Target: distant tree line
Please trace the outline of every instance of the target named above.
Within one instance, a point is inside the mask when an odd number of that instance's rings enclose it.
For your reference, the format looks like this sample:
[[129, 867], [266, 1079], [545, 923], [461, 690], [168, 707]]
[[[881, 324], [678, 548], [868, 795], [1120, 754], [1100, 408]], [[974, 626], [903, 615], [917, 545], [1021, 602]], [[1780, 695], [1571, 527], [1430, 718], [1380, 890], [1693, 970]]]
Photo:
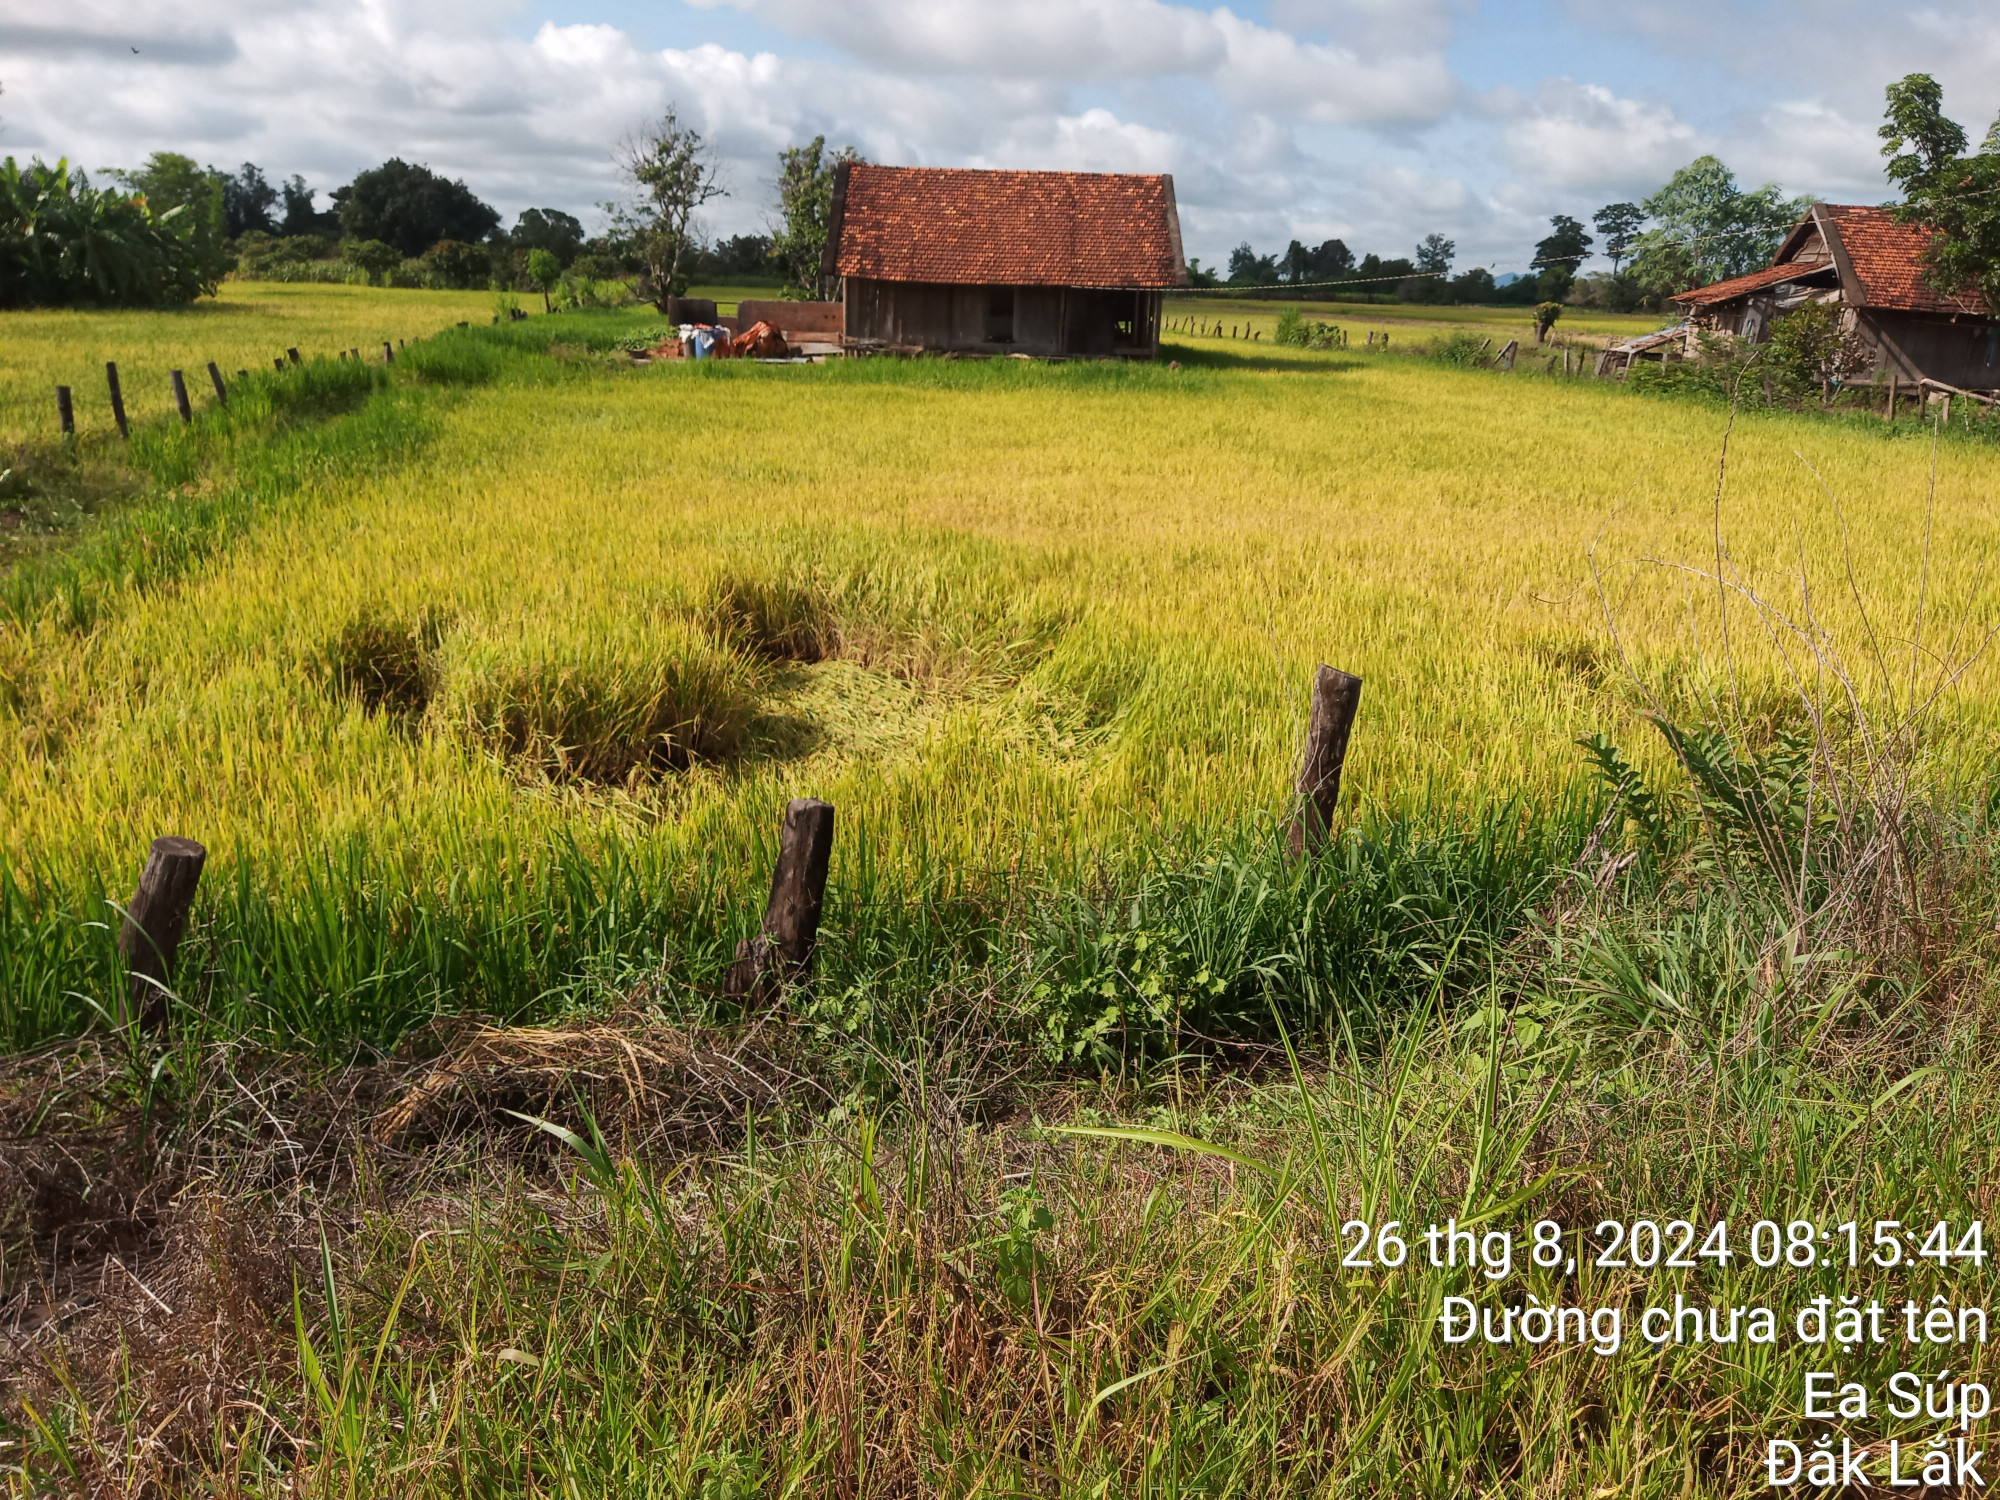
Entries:
[[395, 157], [324, 193], [298, 174], [275, 179], [254, 162], [227, 173], [178, 153], [156, 152], [138, 169], [108, 172], [102, 186], [65, 162], [0, 163], [0, 305], [172, 305], [213, 293], [224, 275], [288, 281], [361, 281], [381, 285], [526, 291], [589, 300], [603, 282], [621, 282], [659, 306], [695, 281], [764, 284], [795, 298], [831, 295], [822, 266], [835, 174], [841, 162], [860, 159], [851, 148], [829, 150], [823, 137], [780, 152], [771, 229], [709, 242], [699, 232], [698, 211], [723, 191], [709, 144], [670, 109], [627, 141], [617, 156], [630, 192], [606, 205], [602, 232], [590, 236], [575, 215], [552, 207], [527, 208], [511, 227], [464, 182]]
[[[1745, 190], [1719, 158], [1707, 154], [1678, 171], [1661, 189], [1641, 202], [1608, 203], [1594, 214], [1589, 227], [1568, 214], [1551, 217], [1550, 232], [1535, 245], [1528, 272], [1503, 285], [1483, 266], [1452, 274], [1457, 246], [1442, 234], [1428, 234], [1411, 258], [1355, 257], [1338, 238], [1310, 250], [1294, 239], [1282, 254], [1258, 255], [1247, 242], [1236, 247], [1223, 274], [1189, 263], [1192, 284], [1263, 289], [1261, 295], [1396, 300], [1415, 303], [1530, 305], [1566, 302], [1623, 311], [1660, 306], [1671, 294], [1764, 266], [1811, 200], [1785, 197], [1775, 185]], [[1593, 251], [1611, 260], [1611, 272], [1581, 273]]]

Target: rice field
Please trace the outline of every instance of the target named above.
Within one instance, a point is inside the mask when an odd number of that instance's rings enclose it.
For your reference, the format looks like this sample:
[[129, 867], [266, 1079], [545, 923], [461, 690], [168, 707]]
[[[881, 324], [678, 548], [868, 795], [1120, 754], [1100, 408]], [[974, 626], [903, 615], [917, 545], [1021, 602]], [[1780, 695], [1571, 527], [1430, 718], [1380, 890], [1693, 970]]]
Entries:
[[[1734, 1497], [1763, 1492], [1764, 1440], [1809, 1433], [1800, 1392], [1823, 1347], [1640, 1346], [1645, 1305], [1912, 1296], [1986, 1305], [1997, 1277], [1975, 1264], [1554, 1270], [1525, 1259], [1533, 1221], [1592, 1222], [1970, 1222], [1990, 1197], [1995, 747], [1992, 432], [1718, 407], [1544, 374], [1176, 337], [1158, 365], [872, 360], [809, 366], [637, 363], [616, 349], [647, 309], [457, 328], [384, 366], [318, 359], [117, 439], [7, 445], [37, 504], [101, 481], [107, 497], [0, 572], [0, 1494], [1318, 1495]], [[815, 981], [758, 1010], [719, 993], [721, 972], [762, 911], [783, 803], [803, 794], [839, 809]], [[116, 925], [152, 836], [194, 835], [212, 852], [162, 1030], [124, 1025]], [[1282, 852], [1311, 672], [1323, 660], [1364, 678], [1335, 844], [1310, 861]], [[1622, 1309], [1623, 1350], [1442, 1343], [1440, 1298], [1520, 1299]], [[1418, 1268], [1420, 1224], [1512, 1229], [1509, 1271]], [[320, 322], [245, 324], [295, 344], [422, 296], [294, 287]], [[1352, 1219], [1404, 1225], [1412, 1255], [1396, 1274], [1346, 1261]], [[92, 347], [171, 348], [171, 316], [98, 318]], [[1840, 1366], [1879, 1387], [1907, 1355], [1871, 1345]], [[1931, 1427], [1878, 1413], [1849, 1432], [1914, 1445]], [[1670, 755], [1648, 716], [1721, 730]], [[47, 321], [35, 380], [64, 368]]]
[[137, 422], [164, 419], [174, 412], [168, 371], [182, 368], [195, 399], [204, 399], [209, 386], [204, 367], [214, 360], [228, 381], [241, 369], [263, 371], [293, 346], [306, 358], [356, 348], [377, 359], [382, 342], [422, 338], [462, 320], [488, 322], [495, 306], [492, 293], [381, 290], [359, 287], [228, 281], [211, 297], [183, 309], [132, 314], [84, 310], [9, 311], [0, 340], [0, 443], [52, 438], [58, 431], [54, 386], [71, 386], [79, 430], [100, 433], [113, 427], [104, 365], [116, 361], [128, 416]]
[[[1494, 352], [1514, 338], [1526, 349], [1536, 344], [1532, 308], [1326, 301], [1272, 301], [1217, 290], [1200, 295], [1168, 295], [1163, 313], [1171, 327], [1211, 327], [1216, 323], [1261, 333], [1264, 341], [1270, 340], [1278, 318], [1287, 310], [1297, 310], [1303, 318], [1334, 323], [1348, 331], [1351, 343], [1366, 345], [1369, 332], [1389, 335], [1392, 349], [1400, 341], [1418, 345], [1455, 330], [1469, 330], [1491, 339]], [[1607, 342], [1650, 332], [1678, 319], [1658, 313], [1616, 313], [1594, 309], [1566, 308], [1550, 335], [1554, 342], [1600, 347]], [[1188, 337], [1203, 341], [1199, 332]]]
[[[1345, 780], [1347, 806], [1389, 817], [1476, 818], [1508, 804], [1551, 809], [1588, 777], [1575, 741], [1602, 730], [1644, 766], [1662, 763], [1648, 708], [1699, 720], [1732, 670], [1739, 700], [1783, 709], [1793, 672], [1824, 680], [1823, 649], [1875, 700], [1933, 686], [1972, 653], [1995, 601], [1985, 561], [1996, 453], [1982, 442], [1943, 445], [1934, 498], [1921, 435], [1758, 413], [1737, 421], [1720, 512], [1730, 578], [1818, 636], [1780, 636], [1740, 598], [1726, 651], [1713, 585], [1716, 474], [1727, 412], [1634, 399], [1618, 388], [1445, 369], [1422, 361], [1270, 351], [1241, 359], [1180, 345], [1184, 367], [871, 362], [801, 367], [633, 365], [561, 340], [556, 355], [503, 374], [484, 334], [448, 334], [476, 374], [422, 407], [420, 435], [390, 464], [302, 464], [269, 516], [166, 587], [117, 589], [87, 631], [30, 599], [4, 639], [10, 691], [0, 809], [13, 879], [75, 891], [125, 888], [152, 836], [176, 830], [212, 847], [218, 886], [293, 891], [305, 872], [354, 859], [399, 907], [448, 902], [470, 866], [534, 884], [558, 847], [627, 859], [673, 883], [754, 869], [785, 799], [818, 794], [842, 809], [835, 887], [856, 871], [905, 891], [942, 872], [981, 885], [1010, 872], [1068, 883], [1090, 869], [1131, 869], [1284, 816], [1313, 665], [1323, 659], [1363, 676], [1366, 697]], [[1995, 727], [1993, 663], [1979, 657], [1947, 695], [1962, 764], [1981, 764]], [[359, 686], [388, 672], [408, 685], [388, 710]], [[1867, 657], [1887, 637], [1889, 683]]]

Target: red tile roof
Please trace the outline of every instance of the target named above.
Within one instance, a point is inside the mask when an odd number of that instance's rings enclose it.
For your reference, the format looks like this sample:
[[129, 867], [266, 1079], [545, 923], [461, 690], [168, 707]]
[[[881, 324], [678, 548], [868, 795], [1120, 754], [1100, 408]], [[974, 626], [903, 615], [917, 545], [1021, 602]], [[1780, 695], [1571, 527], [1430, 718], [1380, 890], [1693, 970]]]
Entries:
[[1942, 298], [1925, 279], [1922, 258], [1931, 237], [1926, 230], [1899, 222], [1890, 211], [1876, 207], [1824, 205], [1821, 211], [1830, 217], [1856, 274], [1866, 291], [1862, 306], [1928, 312], [1983, 314], [1985, 310], [1978, 294], [1971, 292]]
[[888, 167], [857, 163], [848, 171], [835, 259], [841, 275], [912, 282], [1030, 286], [1043, 285], [1109, 288], [1163, 288], [1187, 284], [1171, 177], [1158, 175]]
[[1832, 272], [1831, 262], [1819, 262], [1807, 268], [1790, 263], [1768, 267], [1727, 280], [1674, 295], [1669, 300], [1694, 306], [1703, 306], [1732, 299], [1781, 282], [1798, 279], [1818, 271]]
[[1830, 269], [1834, 262], [1824, 261], [1802, 264], [1788, 258], [1814, 239], [1815, 214], [1828, 220], [1862, 287], [1858, 306], [1906, 311], [1983, 315], [1986, 311], [1977, 292], [1939, 297], [1924, 276], [1923, 256], [1929, 241], [1929, 232], [1900, 222], [1889, 209], [1851, 205], [1819, 205], [1803, 219], [1778, 250], [1779, 262], [1760, 270], [1676, 295], [1668, 300], [1694, 308], [1734, 299], [1767, 286]]

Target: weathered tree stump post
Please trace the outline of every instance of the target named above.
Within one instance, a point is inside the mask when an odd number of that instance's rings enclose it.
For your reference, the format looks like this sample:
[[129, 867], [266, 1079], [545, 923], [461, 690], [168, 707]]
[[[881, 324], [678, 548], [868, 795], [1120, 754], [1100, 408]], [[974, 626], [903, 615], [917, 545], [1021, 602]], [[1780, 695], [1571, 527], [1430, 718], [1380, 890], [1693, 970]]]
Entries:
[[75, 423], [71, 389], [67, 386], [59, 385], [55, 388], [61, 434], [67, 437], [75, 436]]
[[227, 393], [224, 381], [215, 362], [211, 361], [207, 365], [207, 371], [209, 375], [219, 403], [226, 407], [227, 403]]
[[725, 982], [725, 993], [760, 1004], [775, 999], [786, 984], [803, 982], [811, 973], [833, 838], [835, 808], [828, 802], [802, 797], [788, 803], [782, 829], [779, 854], [760, 935], [740, 943]]
[[290, 362], [295, 366], [303, 364], [298, 348], [292, 347], [287, 349], [286, 354]]
[[274, 360], [274, 369], [282, 373], [286, 366], [285, 360], [281, 357], [276, 357]]
[[184, 425], [191, 424], [192, 416], [190, 403], [182, 371], [175, 369], [169, 371], [170, 383], [178, 412]]
[[121, 437], [129, 439], [129, 428], [122, 396], [122, 392], [115, 362], [107, 362], [106, 367], [108, 387], [114, 418]]
[[393, 364], [394, 360], [394, 353], [392, 347], [389, 342], [385, 340], [382, 344], [383, 359], [385, 364]]
[[165, 1020], [167, 984], [207, 856], [204, 846], [189, 838], [166, 836], [155, 839], [121, 930], [120, 950], [128, 969], [128, 1000], [131, 1013], [139, 1017], [143, 1028], [153, 1031]]
[[1289, 847], [1295, 859], [1322, 847], [1332, 826], [1347, 746], [1360, 700], [1363, 679], [1322, 664], [1315, 676], [1306, 742], [1296, 786], [1298, 805], [1289, 834]]

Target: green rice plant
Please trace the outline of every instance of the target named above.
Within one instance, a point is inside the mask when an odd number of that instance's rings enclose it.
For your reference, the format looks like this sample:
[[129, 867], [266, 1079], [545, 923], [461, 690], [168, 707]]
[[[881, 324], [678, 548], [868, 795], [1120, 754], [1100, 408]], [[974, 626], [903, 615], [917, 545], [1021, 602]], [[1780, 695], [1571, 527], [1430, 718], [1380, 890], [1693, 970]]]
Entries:
[[434, 693], [439, 673], [437, 655], [448, 621], [441, 612], [420, 608], [413, 619], [387, 617], [379, 608], [364, 608], [343, 624], [338, 635], [315, 658], [314, 667], [334, 691], [354, 695], [369, 710], [421, 717]]
[[1303, 349], [1328, 350], [1340, 347], [1341, 338], [1339, 326], [1322, 320], [1308, 320], [1296, 309], [1288, 309], [1279, 315], [1274, 331], [1274, 341], [1281, 345]]
[[506, 635], [468, 629], [449, 636], [440, 652], [439, 683], [429, 720], [434, 726], [553, 779], [622, 785], [645, 773], [685, 769], [699, 760], [722, 760], [739, 749], [754, 711], [755, 677], [742, 660], [689, 623], [641, 618], [617, 627], [580, 630], [573, 624], [536, 621]]
[[1427, 352], [1431, 358], [1441, 363], [1460, 368], [1471, 368], [1479, 363], [1483, 354], [1491, 345], [1491, 340], [1470, 329], [1459, 329], [1430, 344]]
[[769, 578], [724, 574], [710, 581], [700, 610], [718, 636], [746, 652], [771, 659], [811, 663], [839, 654], [842, 630], [824, 585], [805, 575]]

